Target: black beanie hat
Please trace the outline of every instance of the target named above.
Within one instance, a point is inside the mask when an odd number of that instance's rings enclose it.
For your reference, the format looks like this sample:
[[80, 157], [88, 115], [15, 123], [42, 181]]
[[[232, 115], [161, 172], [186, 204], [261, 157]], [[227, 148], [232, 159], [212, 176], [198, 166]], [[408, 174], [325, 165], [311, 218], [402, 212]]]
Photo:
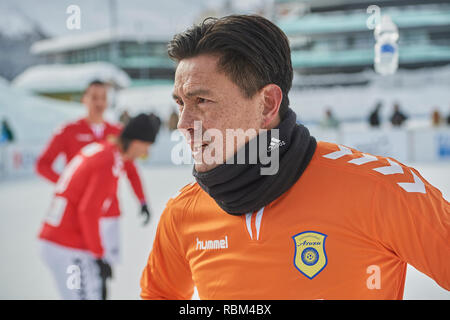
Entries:
[[141, 113], [135, 117], [131, 118], [121, 133], [121, 137], [130, 140], [139, 140], [153, 143], [155, 140], [159, 130], [161, 124], [161, 120], [155, 115], [153, 113], [149, 114], [145, 114]]

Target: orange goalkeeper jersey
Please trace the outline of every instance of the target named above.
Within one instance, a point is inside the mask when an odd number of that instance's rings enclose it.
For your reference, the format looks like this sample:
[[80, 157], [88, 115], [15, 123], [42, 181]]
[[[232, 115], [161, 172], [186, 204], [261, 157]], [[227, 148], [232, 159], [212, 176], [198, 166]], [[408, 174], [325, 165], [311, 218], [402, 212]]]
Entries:
[[141, 279], [141, 298], [146, 299], [191, 299], [195, 285], [201, 299], [402, 299], [407, 263], [434, 279], [443, 288], [450, 290], [450, 206], [439, 190], [432, 186], [415, 170], [392, 159], [366, 154], [344, 146], [320, 142], [310, 163], [298, 181], [284, 194], [257, 212], [236, 216], [225, 213], [196, 182], [184, 187], [176, 197], [169, 200], [160, 220], [153, 246]]

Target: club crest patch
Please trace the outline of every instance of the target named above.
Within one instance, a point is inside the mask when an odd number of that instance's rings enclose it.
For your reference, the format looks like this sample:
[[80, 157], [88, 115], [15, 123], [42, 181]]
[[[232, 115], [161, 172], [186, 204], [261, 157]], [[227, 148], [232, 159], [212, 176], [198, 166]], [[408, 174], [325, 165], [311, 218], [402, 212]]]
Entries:
[[313, 231], [307, 231], [296, 234], [292, 237], [294, 241], [295, 248], [294, 261], [294, 265], [298, 271], [310, 279], [312, 279], [320, 273], [327, 265], [327, 258], [325, 248], [325, 241], [328, 235]]

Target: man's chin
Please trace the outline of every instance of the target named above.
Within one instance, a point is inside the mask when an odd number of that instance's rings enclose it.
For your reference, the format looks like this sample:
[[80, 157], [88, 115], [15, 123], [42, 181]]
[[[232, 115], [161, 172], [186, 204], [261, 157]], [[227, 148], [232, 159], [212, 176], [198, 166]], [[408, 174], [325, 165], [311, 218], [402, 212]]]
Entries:
[[194, 169], [198, 172], [200, 173], [209, 171], [219, 166], [221, 164], [215, 163], [211, 164], [201, 163], [195, 163], [194, 165]]
[[108, 108], [104, 107], [97, 106], [95, 109], [96, 113], [100, 115], [104, 115], [103, 114], [106, 110]]
[[194, 169], [198, 172], [206, 172], [211, 170], [219, 166], [225, 162], [222, 158], [222, 154], [216, 154], [216, 151], [211, 154], [207, 152], [209, 147], [210, 146], [205, 146], [207, 147], [203, 147], [201, 151], [197, 152], [192, 151], [192, 154], [194, 162]]

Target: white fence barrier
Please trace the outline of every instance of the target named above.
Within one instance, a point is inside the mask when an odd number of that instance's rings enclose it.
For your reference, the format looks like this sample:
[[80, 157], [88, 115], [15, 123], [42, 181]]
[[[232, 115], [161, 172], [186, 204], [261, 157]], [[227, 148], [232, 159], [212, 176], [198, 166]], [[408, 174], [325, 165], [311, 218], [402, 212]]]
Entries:
[[405, 163], [416, 162], [450, 161], [450, 128], [427, 128], [405, 129], [384, 128], [380, 129], [361, 129], [353, 130], [349, 129], [343, 130], [324, 130], [316, 128], [310, 130], [312, 135], [318, 140], [333, 142], [345, 145], [359, 150], [371, 154], [391, 157]]
[[4, 144], [0, 145], [0, 179], [9, 178], [9, 177], [26, 176], [31, 175], [34, 171], [34, 165], [39, 154], [42, 150], [42, 146], [31, 145], [27, 144], [21, 144], [14, 143], [10, 144]]

